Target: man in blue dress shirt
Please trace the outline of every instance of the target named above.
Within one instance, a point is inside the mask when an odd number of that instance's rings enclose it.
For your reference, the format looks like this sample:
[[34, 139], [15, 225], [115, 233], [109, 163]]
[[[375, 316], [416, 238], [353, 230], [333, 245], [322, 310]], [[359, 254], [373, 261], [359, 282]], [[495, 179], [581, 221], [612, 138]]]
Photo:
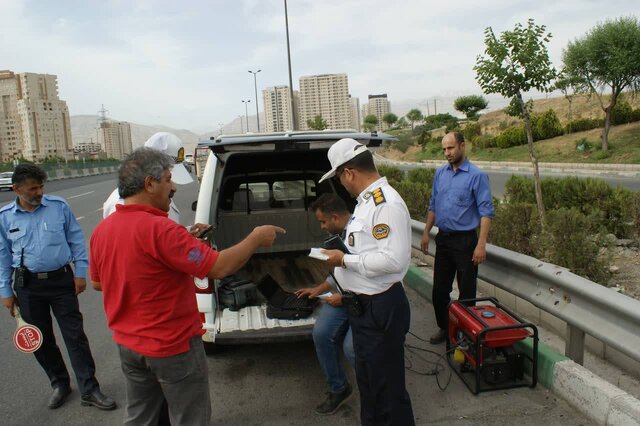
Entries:
[[[43, 334], [42, 347], [33, 354], [50, 379], [53, 392], [48, 404], [49, 408], [54, 409], [62, 405], [71, 391], [69, 374], [55, 340], [50, 312], [54, 314], [65, 342], [81, 394], [81, 404], [94, 406], [107, 410], [115, 408], [116, 404], [112, 399], [102, 394], [95, 376], [95, 365], [83, 326], [77, 295], [85, 290], [88, 261], [83, 233], [67, 203], [63, 198], [43, 194], [46, 173], [36, 165], [22, 164], [16, 167], [12, 177], [13, 189], [17, 195], [16, 200], [0, 208], [0, 297], [4, 306], [8, 308], [13, 316], [16, 297], [23, 319], [39, 327]], [[16, 279], [13, 291], [12, 288], [14, 271], [22, 266], [26, 268], [22, 279]], [[71, 268], [70, 263], [74, 263], [75, 271]]]
[[[433, 305], [439, 330], [429, 339], [432, 344], [442, 343], [447, 339], [448, 319], [448, 307], [454, 278], [456, 273], [460, 300], [476, 298], [478, 265], [486, 259], [486, 247], [491, 221], [495, 214], [488, 176], [465, 158], [465, 144], [463, 134], [456, 132], [445, 135], [442, 141], [443, 152], [449, 164], [437, 169], [434, 179], [428, 215], [421, 243], [422, 252], [427, 253], [429, 242], [429, 233], [434, 224], [439, 228], [435, 239], [436, 247], [434, 270]], [[480, 226], [479, 236], [476, 230]]]

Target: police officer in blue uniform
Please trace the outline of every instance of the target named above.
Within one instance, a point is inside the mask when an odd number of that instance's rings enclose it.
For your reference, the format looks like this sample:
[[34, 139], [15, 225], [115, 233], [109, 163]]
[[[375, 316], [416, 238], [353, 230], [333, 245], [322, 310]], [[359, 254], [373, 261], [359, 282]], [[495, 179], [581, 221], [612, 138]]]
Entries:
[[[34, 164], [20, 164], [14, 171], [12, 179], [13, 189], [17, 195], [16, 200], [0, 209], [0, 299], [13, 315], [15, 302], [14, 289], [23, 319], [40, 328], [43, 334], [43, 342], [41, 348], [35, 352], [36, 359], [49, 377], [53, 391], [48, 404], [49, 408], [54, 409], [62, 405], [71, 391], [69, 374], [54, 336], [50, 311], [53, 311], [66, 344], [81, 395], [81, 404], [106, 410], [115, 409], [116, 402], [102, 393], [95, 377], [95, 366], [87, 338], [83, 330], [83, 320], [79, 308], [77, 295], [85, 290], [88, 262], [83, 232], [67, 203], [63, 198], [43, 194], [46, 173]], [[14, 270], [17, 275], [12, 289]], [[71, 268], [70, 263], [74, 263], [75, 271]]]

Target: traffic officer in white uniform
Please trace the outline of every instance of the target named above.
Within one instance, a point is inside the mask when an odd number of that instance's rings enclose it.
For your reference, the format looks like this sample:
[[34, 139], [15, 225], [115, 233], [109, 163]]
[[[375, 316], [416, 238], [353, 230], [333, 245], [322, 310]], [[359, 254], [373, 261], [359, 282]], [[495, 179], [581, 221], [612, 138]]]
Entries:
[[[182, 163], [184, 160], [184, 148], [180, 139], [176, 136], [167, 132], [158, 132], [153, 135], [145, 142], [144, 146], [164, 153], [168, 155], [174, 159], [176, 164], [171, 168], [171, 181], [179, 185], [185, 185], [193, 182], [193, 179]], [[116, 204], [124, 204], [124, 200], [120, 197], [117, 187], [110, 195], [103, 205], [103, 218], [105, 218], [115, 211]], [[180, 223], [180, 212], [172, 199], [171, 199], [170, 209], [168, 213], [170, 219], [177, 223]]]
[[346, 228], [346, 238], [349, 255], [337, 250], [324, 251], [329, 255], [328, 263], [335, 267], [335, 277], [344, 290], [354, 293], [353, 300], [360, 306], [351, 307], [349, 319], [352, 328], [356, 360], [356, 373], [361, 399], [361, 421], [363, 425], [414, 425], [414, 420], [410, 398], [405, 385], [404, 348], [405, 337], [410, 327], [410, 307], [401, 281], [409, 268], [411, 253], [411, 225], [409, 212], [402, 198], [377, 171], [371, 154], [367, 147], [350, 138], [338, 140], [329, 150], [328, 156], [332, 169], [321, 178], [320, 182], [335, 176], [357, 202], [353, 215]]

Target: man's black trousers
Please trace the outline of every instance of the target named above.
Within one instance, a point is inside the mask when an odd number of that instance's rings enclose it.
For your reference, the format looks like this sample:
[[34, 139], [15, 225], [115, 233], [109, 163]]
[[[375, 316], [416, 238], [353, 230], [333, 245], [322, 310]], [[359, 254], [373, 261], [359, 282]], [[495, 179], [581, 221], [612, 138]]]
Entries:
[[83, 330], [83, 318], [80, 312], [72, 272], [69, 267], [67, 272], [55, 278], [39, 280], [31, 277], [26, 279], [25, 287], [16, 289], [18, 301], [23, 319], [39, 328], [43, 335], [43, 344], [34, 354], [37, 360], [48, 376], [52, 387], [70, 387], [70, 377], [55, 339], [50, 311], [54, 314], [67, 348], [67, 349], [81, 394], [87, 394], [98, 388], [98, 383], [95, 378], [95, 364], [90, 349], [88, 340]]
[[415, 425], [411, 401], [405, 385], [404, 346], [405, 337], [410, 325], [410, 306], [401, 283], [396, 283], [389, 290], [374, 296], [358, 296], [362, 306], [363, 314], [358, 317], [350, 316], [349, 320], [352, 328], [356, 361], [356, 371], [361, 403], [361, 425]]
[[473, 253], [478, 242], [476, 230], [456, 232], [439, 232], [435, 237], [436, 247], [434, 270], [434, 283], [432, 297], [438, 327], [444, 330], [448, 329], [448, 307], [454, 279], [457, 273], [457, 280], [460, 300], [476, 298], [478, 267], [472, 263]]

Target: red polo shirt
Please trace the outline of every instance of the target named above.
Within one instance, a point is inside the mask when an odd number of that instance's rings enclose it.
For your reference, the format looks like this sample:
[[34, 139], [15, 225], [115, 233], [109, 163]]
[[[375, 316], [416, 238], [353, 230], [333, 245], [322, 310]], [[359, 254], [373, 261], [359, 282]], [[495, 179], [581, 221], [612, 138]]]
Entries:
[[189, 341], [193, 336], [202, 334], [202, 324], [197, 307], [193, 277], [205, 277], [216, 261], [218, 252], [189, 234], [185, 228], [167, 218], [167, 213], [149, 205], [116, 205], [116, 212], [105, 219], [95, 228], [90, 241], [90, 276], [93, 281], [101, 283], [104, 304], [108, 325], [114, 332], [113, 338], [115, 342], [143, 355], [161, 357], [175, 355], [189, 350]]

